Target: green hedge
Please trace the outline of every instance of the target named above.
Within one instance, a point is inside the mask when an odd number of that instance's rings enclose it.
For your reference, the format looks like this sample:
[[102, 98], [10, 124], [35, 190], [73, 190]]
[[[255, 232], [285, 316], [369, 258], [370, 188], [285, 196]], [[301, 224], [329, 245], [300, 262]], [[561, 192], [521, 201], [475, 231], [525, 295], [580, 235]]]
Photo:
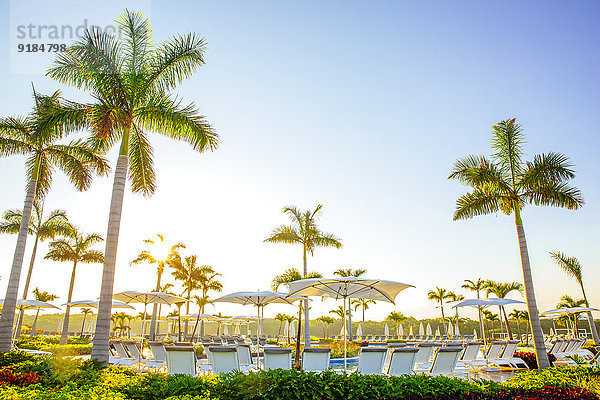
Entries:
[[113, 367], [102, 370], [92, 362], [81, 362], [55, 357], [33, 357], [19, 353], [0, 354], [0, 399], [29, 400], [111, 399], [124, 400], [277, 400], [281, 399], [300, 400], [357, 400], [380, 399], [432, 400], [436, 399], [495, 400], [563, 400], [598, 400], [600, 391], [600, 372], [597, 368], [569, 367], [550, 368], [542, 372], [528, 371], [514, 377], [506, 383], [496, 383], [489, 381], [469, 381], [453, 378], [414, 375], [401, 377], [390, 377], [354, 374], [340, 374], [332, 372], [316, 373], [277, 370], [246, 374], [234, 373], [220, 377], [210, 376], [198, 378], [180, 375], [172, 376], [151, 373], [143, 375], [124, 368]]

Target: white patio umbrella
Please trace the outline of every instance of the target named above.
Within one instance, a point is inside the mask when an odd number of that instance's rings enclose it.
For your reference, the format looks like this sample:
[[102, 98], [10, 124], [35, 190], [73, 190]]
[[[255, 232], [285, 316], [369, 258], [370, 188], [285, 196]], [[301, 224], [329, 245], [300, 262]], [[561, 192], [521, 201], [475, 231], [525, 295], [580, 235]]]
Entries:
[[[480, 310], [488, 307], [494, 305], [487, 299], [467, 299], [458, 302], [451, 307], [453, 308], [466, 307], [468, 306], [476, 308]], [[485, 332], [482, 319], [481, 318], [481, 313], [479, 313], [479, 317], [480, 329], [481, 330], [484, 342], [485, 342]]]
[[[60, 309], [58, 307], [46, 302], [30, 299], [32, 300], [24, 299], [17, 299], [16, 308], [22, 311], [33, 309], [37, 309], [37, 313], [35, 318], [36, 322], [40, 309]], [[20, 337], [20, 332], [14, 331], [15, 340], [19, 335]], [[0, 299], [0, 305], [3, 305], [5, 299]], [[32, 334], [36, 334], [33, 331]]]
[[447, 333], [449, 336], [453, 336], [454, 334], [454, 330], [452, 324], [453, 323], [448, 323], [447, 329]]
[[182, 297], [171, 295], [166, 293], [151, 291], [153, 292], [125, 291], [113, 295], [113, 299], [125, 302], [126, 304], [135, 303], [144, 304], [142, 334], [143, 339], [145, 335], [145, 328], [147, 305], [150, 304], [162, 304], [167, 305], [178, 304], [182, 304], [188, 301], [188, 300]]
[[432, 329], [430, 323], [428, 323], [426, 327], [426, 334], [427, 336], [431, 336], [433, 334]]
[[[356, 277], [343, 277], [330, 279], [322, 278], [314, 278], [295, 281], [288, 284], [290, 295], [303, 296], [309, 296], [330, 297], [343, 300], [343, 314], [346, 315], [346, 299], [352, 298], [369, 299], [389, 302], [393, 304], [398, 293], [406, 288], [415, 286], [398, 282], [383, 280], [378, 280]], [[347, 367], [347, 339], [344, 335], [344, 371]], [[344, 328], [346, 325], [346, 318], [344, 318]]]
[[[99, 300], [79, 300], [77, 301], [72, 301], [68, 303], [64, 303], [63, 305], [68, 305], [72, 307], [86, 307], [99, 308]], [[134, 307], [121, 301], [113, 300], [112, 303], [112, 308], [123, 308], [134, 309]]]
[[[292, 305], [295, 301], [308, 299], [306, 297], [298, 296], [292, 296], [288, 294], [266, 291], [259, 291], [255, 292], [249, 291], [251, 292], [235, 292], [220, 297], [214, 300], [214, 302], [226, 302], [247, 305], [253, 305], [257, 307], [257, 321], [258, 325], [257, 334], [257, 344], [260, 350], [260, 336], [261, 332], [260, 315], [261, 307], [265, 307], [266, 305], [275, 303]], [[258, 357], [258, 361], [260, 362], [260, 357]]]
[[284, 326], [283, 331], [285, 334], [285, 335], [289, 337], [289, 330], [290, 326], [289, 321], [286, 320]]
[[437, 337], [441, 336], [439, 327], [438, 326], [435, 332], [435, 336]]
[[409, 335], [410, 337], [414, 336], [413, 332], [413, 328], [411, 325], [409, 331]]
[[389, 328], [387, 324], [387, 322], [384, 326], [384, 334], [386, 337], [389, 336]]
[[359, 324], [357, 329], [356, 331], [356, 335], [357, 337], [361, 337], [363, 334], [362, 330], [362, 326], [363, 325]]
[[457, 321], [454, 328], [454, 333], [456, 336], [460, 336], [461, 334], [459, 328], [458, 321]]
[[401, 324], [399, 324], [399, 327], [398, 336], [404, 336], [404, 332], [403, 325]]
[[220, 318], [209, 314], [197, 313], [190, 315], [191, 319], [195, 319], [196, 321], [192, 332], [192, 336], [191, 339], [193, 343], [194, 339], [199, 321], [217, 322]]
[[296, 333], [295, 325], [295, 321], [292, 321], [288, 326], [289, 331], [288, 332], [288, 336], [292, 336], [293, 338], [295, 331]]
[[474, 340], [478, 340], [476, 329], [475, 328], [473, 332]]
[[425, 330], [423, 324], [421, 323], [423, 322], [419, 323], [419, 336], [424, 336], [425, 334]]

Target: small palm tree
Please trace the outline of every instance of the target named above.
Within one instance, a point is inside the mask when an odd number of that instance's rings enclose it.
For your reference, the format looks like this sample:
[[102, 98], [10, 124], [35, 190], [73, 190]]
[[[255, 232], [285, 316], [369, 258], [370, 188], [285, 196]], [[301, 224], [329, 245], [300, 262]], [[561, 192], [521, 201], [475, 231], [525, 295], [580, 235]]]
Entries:
[[[211, 291], [218, 292], [222, 292], [223, 284], [219, 280], [222, 275], [214, 270], [211, 266], [205, 265], [200, 267], [199, 286], [199, 291], [200, 289], [202, 302], [197, 302], [201, 313], [204, 313], [206, 305], [211, 304], [209, 294]], [[201, 326], [200, 335], [204, 337], [204, 321], [202, 321]], [[194, 336], [198, 323], [197, 319], [192, 337]]]
[[[485, 286], [486, 292], [486, 296], [493, 294], [499, 298], [506, 298], [507, 295], [514, 291], [519, 291], [517, 292], [522, 293], [524, 289], [524, 285], [518, 282], [498, 282], [490, 280], [487, 280]], [[499, 306], [500, 312], [504, 317], [506, 324], [509, 340], [512, 340], [512, 332], [510, 326], [504, 306]], [[501, 326], [502, 328], [502, 322], [500, 319]]]
[[[41, 291], [36, 287], [32, 292], [35, 300], [39, 301], [48, 302], [52, 301], [58, 298], [58, 296], [54, 294], [52, 294], [46, 291]], [[35, 336], [37, 322], [40, 310], [39, 308], [38, 308], [32, 327], [31, 333], [33, 334], [30, 335]]]
[[[47, 259], [59, 262], [72, 262], [73, 266], [67, 299], [67, 303], [72, 302], [72, 295], [75, 281], [76, 269], [78, 264], [101, 263], [105, 260], [102, 252], [91, 248], [94, 245], [103, 241], [102, 236], [96, 233], [90, 234], [83, 234], [74, 224], [68, 223], [69, 228], [65, 236], [49, 243], [49, 251], [45, 257]], [[60, 342], [60, 344], [67, 344], [70, 312], [70, 306], [67, 305], [65, 313]]]
[[[341, 239], [332, 234], [321, 231], [317, 225], [317, 221], [322, 214], [323, 204], [318, 204], [314, 210], [310, 210], [302, 211], [295, 207], [291, 206], [284, 207], [282, 211], [289, 217], [292, 223], [291, 225], [281, 225], [273, 230], [265, 242], [270, 243], [301, 244], [303, 249], [303, 275], [308, 277], [307, 255], [314, 256], [314, 250], [318, 247], [333, 247], [339, 249], [342, 247]], [[310, 325], [308, 300], [304, 300], [305, 320], [305, 347], [310, 347]]]
[[[575, 299], [568, 295], [563, 295], [560, 299], [561, 301], [557, 304], [556, 308], [570, 308], [581, 307], [585, 305], [586, 303], [585, 299]], [[572, 317], [572, 321], [574, 332], [574, 336], [578, 338], [578, 331], [577, 320], [580, 314], [581, 313], [574, 313], [570, 316]]]
[[292, 315], [285, 315], [285, 321], [289, 324], [290, 328], [287, 332], [288, 342], [289, 343], [291, 343], [291, 339], [290, 335], [291, 331], [291, 325], [293, 322], [298, 320], [298, 318]]
[[494, 324], [496, 321], [500, 321], [500, 318], [498, 314], [495, 314], [487, 310], [483, 310], [483, 313], [485, 317], [485, 320], [490, 321], [492, 325], [492, 337], [493, 339], [493, 334], [495, 327], [494, 329]]
[[[341, 268], [335, 271], [334, 270], [334, 275], [337, 275], [341, 277], [359, 277], [365, 274], [368, 271], [365, 269], [357, 269], [355, 270], [351, 268]], [[348, 302], [347, 307], [349, 311], [348, 316], [348, 326], [349, 340], [353, 341], [352, 340], [353, 336], [352, 321], [351, 300], [349, 297], [346, 302]]]
[[[321, 278], [322, 274], [315, 272], [305, 273], [303, 276], [296, 268], [289, 268], [280, 275], [274, 277], [271, 284], [272, 290], [276, 292], [280, 286], [303, 279], [316, 278]], [[299, 362], [300, 350], [301, 325], [302, 311], [307, 305], [307, 301], [299, 302], [299, 312], [296, 342], [296, 349], [295, 362]], [[304, 310], [307, 317], [309, 311]], [[305, 336], [310, 334], [305, 332]]]
[[363, 335], [365, 332], [365, 325], [364, 327], [365, 319], [365, 312], [369, 307], [370, 304], [376, 304], [376, 301], [371, 299], [355, 299], [351, 301], [354, 306], [355, 311], [357, 311], [360, 306], [362, 309], [362, 327]]
[[[23, 291], [22, 299], [27, 299], [32, 274], [37, 252], [39, 242], [43, 242], [64, 233], [66, 229], [67, 216], [65, 210], [53, 210], [48, 217], [44, 219], [43, 212], [43, 208], [39, 201], [34, 201], [33, 208], [33, 212], [30, 219], [28, 234], [34, 236], [34, 245], [32, 251], [28, 270]], [[0, 233], [11, 234], [18, 234], [19, 232], [22, 219], [22, 211], [17, 209], [7, 210], [4, 214], [4, 221], [0, 222]], [[21, 328], [24, 314], [23, 310], [21, 310], [18, 317], [16, 330], [17, 336], [21, 332]]]
[[508, 317], [515, 320], [517, 325], [518, 335], [519, 340], [521, 340], [522, 336], [520, 326], [521, 314], [520, 310], [515, 309], [514, 308], [512, 312], [508, 314]]
[[[197, 262], [197, 256], [194, 255], [188, 256], [182, 259], [178, 254], [173, 259], [171, 266], [173, 270], [172, 275], [174, 279], [182, 282], [183, 289], [182, 297], [185, 297], [188, 301], [186, 304], [186, 314], [189, 314], [190, 301], [192, 297], [192, 291], [196, 290], [201, 288], [201, 279], [203, 274], [202, 269], [212, 269], [210, 265], [196, 266]], [[185, 319], [185, 332], [188, 332], [189, 319]]]
[[50, 96], [43, 96], [34, 92], [35, 107], [28, 117], [0, 118], [0, 158], [11, 156], [26, 156], [26, 167], [27, 187], [25, 200], [11, 268], [0, 321], [0, 353], [8, 352], [11, 347], [12, 333], [22, 267], [34, 201], [42, 202], [51, 187], [55, 168], [62, 170], [73, 185], [79, 190], [85, 190], [90, 187], [94, 174], [106, 175], [109, 166], [104, 159], [96, 154], [87, 144], [76, 140], [66, 144], [58, 142], [67, 132], [68, 124], [59, 122], [57, 110], [64, 105], [59, 91]]
[[285, 321], [285, 314], [279, 313], [277, 313], [273, 320], [279, 322], [278, 335], [278, 336], [282, 334], [281, 333], [282, 326]]
[[[585, 302], [585, 306], [589, 308], [589, 304], [583, 284], [582, 266], [578, 259], [574, 257], [568, 256], [563, 253], [557, 251], [555, 252], [550, 252], [551, 257], [561, 268], [569, 276], [576, 280], [580, 286]], [[587, 314], [593, 339], [596, 344], [600, 344], [600, 338], [598, 334], [593, 316], [591, 312], [588, 312]]]
[[444, 327], [444, 334], [447, 335], [448, 333], [447, 327], [445, 321], [445, 315], [443, 306], [445, 302], [451, 301], [453, 293], [443, 288], [437, 287], [434, 289], [429, 291], [427, 295], [429, 300], [434, 301], [438, 303], [441, 310], [443, 329]]
[[[130, 266], [144, 263], [152, 265], [156, 265], [156, 274], [157, 278], [155, 292], [160, 290], [162, 276], [167, 266], [172, 266], [174, 260], [179, 254], [179, 250], [186, 247], [181, 243], [176, 243], [170, 246], [168, 245], [164, 235], [160, 234], [156, 234], [153, 238], [144, 239], [143, 243], [149, 248], [141, 251], [135, 259], [130, 262]], [[158, 304], [154, 303], [153, 308], [152, 317], [149, 336], [150, 340], [154, 340], [158, 307]]]
[[204, 62], [205, 40], [193, 33], [175, 37], [158, 46], [154, 45], [149, 21], [140, 14], [126, 10], [117, 20], [119, 35], [92, 27], [84, 32], [81, 38], [57, 56], [47, 75], [61, 83], [70, 85], [83, 90], [96, 99], [96, 103], [74, 107], [70, 115], [94, 133], [90, 140], [99, 150], [105, 151], [118, 145], [119, 153], [115, 173], [105, 253], [106, 257], [102, 280], [100, 301], [95, 338], [91, 357], [104, 363], [108, 361], [109, 351], [108, 347], [110, 315], [118, 239], [126, 181], [129, 175], [133, 191], [150, 197], [156, 190], [156, 176], [153, 164], [153, 150], [148, 133], [157, 133], [172, 139], [189, 143], [194, 150], [203, 152], [215, 149], [218, 144], [218, 136], [193, 104], [185, 105], [171, 93], [182, 81], [190, 77]]
[[522, 159], [524, 138], [521, 128], [514, 118], [502, 121], [493, 126], [492, 148], [496, 151], [490, 160], [482, 156], [471, 156], [457, 161], [449, 178], [458, 180], [474, 189], [457, 200], [454, 220], [467, 219], [479, 215], [502, 212], [508, 215], [514, 213], [522, 265], [526, 295], [539, 369], [550, 367], [539, 317], [521, 212], [526, 204], [547, 205], [575, 210], [584, 204], [580, 191], [567, 183], [576, 176], [567, 157], [559, 153], [551, 153], [536, 155], [532, 162], [526, 162]]
[[328, 337], [328, 327], [334, 323], [334, 319], [332, 317], [326, 316], [322, 316], [318, 318], [317, 317], [317, 321], [323, 324], [323, 337], [326, 338]]
[[[338, 306], [338, 308], [334, 309], [329, 311], [330, 314], [333, 314], [337, 316], [343, 321], [344, 317], [344, 307], [342, 306]], [[345, 312], [346, 316], [348, 314], [348, 310], [346, 308]]]
[[83, 316], [82, 324], [81, 328], [80, 337], [82, 337], [84, 332], [85, 324], [87, 315], [93, 315], [93, 311], [89, 308], [81, 308], [80, 310]]
[[385, 319], [386, 321], [390, 321], [394, 323], [396, 327], [396, 334], [398, 335], [400, 330], [400, 326], [403, 322], [407, 320], [408, 318], [400, 312], [392, 311]]
[[[464, 289], [476, 292], [477, 299], [480, 299], [480, 292], [485, 289], [485, 280], [480, 278], [475, 281], [471, 280], [464, 280], [465, 283], [460, 286]], [[485, 333], [483, 328], [482, 307], [478, 305], [478, 313], [480, 328], [480, 334], [483, 339], [485, 339]]]

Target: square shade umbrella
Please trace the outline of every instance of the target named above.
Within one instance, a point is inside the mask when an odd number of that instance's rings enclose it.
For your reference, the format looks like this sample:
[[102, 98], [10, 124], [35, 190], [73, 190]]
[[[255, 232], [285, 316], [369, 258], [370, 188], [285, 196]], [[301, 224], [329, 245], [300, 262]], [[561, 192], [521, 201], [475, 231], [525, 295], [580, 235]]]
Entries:
[[[32, 300], [24, 299], [17, 299], [16, 308], [22, 311], [32, 309], [36, 309], [38, 313], [42, 309], [46, 308], [50, 308], [59, 309], [58, 307], [46, 302], [30, 299]], [[15, 340], [21, 334], [15, 330], [14, 334]], [[2, 306], [4, 302], [4, 299], [0, 299], [0, 306]], [[37, 313], [35, 319], [37, 322]], [[35, 327], [35, 321], [34, 323], [34, 329]], [[32, 332], [33, 334], [36, 332]]]
[[[99, 308], [99, 300], [79, 300], [75, 301], [72, 301], [68, 303], [64, 303], [63, 305], [67, 305], [73, 307], [86, 307]], [[111, 308], [123, 308], [134, 309], [134, 307], [121, 301], [113, 300]]]
[[[313, 278], [300, 280], [288, 283], [289, 290], [289, 294], [295, 296], [310, 296], [331, 297], [337, 299], [343, 299], [343, 314], [346, 315], [346, 299], [350, 298], [369, 299], [389, 302], [395, 305], [395, 298], [399, 292], [409, 287], [415, 287], [412, 285], [392, 281], [371, 279], [356, 277], [343, 277], [341, 278]], [[347, 367], [347, 337], [344, 335], [344, 371]], [[346, 319], [344, 316], [344, 333], [346, 330]]]
[[174, 304], [187, 302], [188, 300], [182, 297], [177, 296], [161, 292], [154, 292], [156, 291], [149, 292], [125, 291], [113, 295], [113, 299], [125, 302], [126, 304], [135, 303], [144, 304], [144, 309], [142, 329], [142, 340], [145, 335], [145, 327], [147, 304], [158, 304], [170, 305]]

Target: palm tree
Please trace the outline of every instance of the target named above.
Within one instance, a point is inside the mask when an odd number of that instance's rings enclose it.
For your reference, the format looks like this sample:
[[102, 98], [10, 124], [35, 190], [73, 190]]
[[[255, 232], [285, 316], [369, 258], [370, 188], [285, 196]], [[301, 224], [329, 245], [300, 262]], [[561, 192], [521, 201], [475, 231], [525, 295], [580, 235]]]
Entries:
[[[33, 208], [33, 212], [30, 219], [28, 234], [34, 236], [34, 244], [30, 260], [29, 267], [23, 291], [22, 299], [27, 299], [32, 274], [37, 252], [38, 243], [54, 237], [65, 232], [67, 219], [65, 210], [53, 210], [48, 217], [44, 219], [43, 212], [43, 208], [39, 201], [34, 201]], [[4, 212], [4, 221], [0, 222], [0, 233], [11, 234], [18, 234], [22, 219], [22, 210], [12, 209]], [[16, 331], [17, 337], [21, 331], [24, 313], [21, 309], [18, 317]]]
[[356, 312], [360, 306], [362, 309], [362, 329], [364, 335], [365, 333], [365, 329], [364, 325], [365, 319], [365, 312], [369, 307], [370, 304], [376, 304], [376, 301], [371, 299], [355, 299], [350, 303], [354, 304], [354, 308]]
[[[560, 299], [561, 301], [557, 304], [556, 308], [570, 308], [581, 307], [586, 304], [586, 299], [575, 299], [568, 295], [563, 295]], [[573, 320], [572, 320], [574, 332], [574, 335], [577, 339], [578, 335], [578, 331], [577, 320], [580, 313], [573, 313], [572, 316]]]
[[[209, 296], [209, 291], [222, 292], [223, 284], [218, 280], [221, 274], [217, 272], [209, 265], [200, 266], [199, 287], [201, 292], [200, 301], [196, 301], [197, 304], [201, 313], [205, 312], [205, 306], [212, 303]], [[201, 326], [200, 336], [204, 336], [204, 321], [202, 321]], [[192, 336], [194, 336], [198, 323], [198, 319], [197, 319]]]
[[[152, 265], [156, 265], [156, 274], [157, 278], [155, 291], [159, 291], [161, 286], [161, 280], [166, 266], [172, 266], [175, 258], [179, 256], [179, 250], [186, 247], [181, 243], [176, 243], [170, 246], [168, 245], [164, 235], [160, 234], [156, 234], [154, 238], [148, 238], [142, 242], [149, 247], [141, 251], [135, 259], [130, 262], [130, 265], [136, 265], [142, 263], [146, 263]], [[155, 335], [158, 304], [154, 303], [153, 308], [152, 317], [149, 336], [150, 340], [154, 340]], [[97, 322], [100, 317], [100, 309], [99, 311]]]
[[323, 325], [323, 337], [326, 338], [327, 338], [327, 333], [328, 327], [334, 323], [334, 319], [332, 317], [326, 316], [322, 316], [318, 318], [317, 317], [317, 321], [322, 323]]
[[[339, 249], [342, 247], [341, 240], [331, 233], [322, 232], [317, 225], [317, 221], [322, 214], [323, 204], [318, 204], [314, 210], [310, 210], [302, 211], [293, 206], [284, 207], [282, 211], [289, 217], [292, 223], [291, 225], [282, 225], [274, 229], [265, 242], [272, 243], [298, 244], [302, 245], [303, 253], [303, 275], [308, 277], [307, 257], [309, 253], [314, 257], [314, 250], [318, 247], [333, 247]], [[310, 326], [308, 300], [304, 300], [305, 320], [305, 347], [310, 347]]]
[[[212, 271], [212, 267], [208, 265], [204, 265], [199, 267], [196, 266], [197, 260], [197, 256], [193, 255], [185, 257], [183, 261], [179, 255], [178, 255], [173, 258], [171, 266], [173, 269], [172, 274], [175, 280], [178, 280], [182, 282], [183, 289], [182, 297], [185, 297], [188, 301], [186, 304], [186, 315], [189, 315], [189, 306], [193, 291], [201, 288], [200, 284], [202, 276], [202, 269], [210, 268]], [[185, 331], [187, 334], [188, 330], [189, 320], [186, 318], [185, 325]]]
[[[480, 299], [480, 292], [485, 289], [485, 280], [478, 278], [477, 281], [468, 280], [464, 280], [465, 283], [460, 286], [464, 289], [476, 292], [477, 299]], [[485, 340], [485, 333], [483, 327], [482, 311], [482, 307], [478, 305], [478, 314], [480, 327], [480, 331], [481, 337]]]
[[443, 305], [446, 302], [451, 301], [453, 293], [443, 288], [437, 287], [433, 290], [430, 290], [427, 295], [429, 300], [438, 302], [441, 310], [443, 329], [444, 327], [444, 334], [447, 335], [448, 333], [447, 327], [445, 321], [445, 315]]
[[515, 309], [514, 308], [512, 312], [508, 314], [508, 317], [515, 320], [517, 324], [518, 335], [519, 341], [521, 340], [522, 336], [520, 328], [521, 313], [519, 310]]
[[[341, 268], [335, 271], [334, 270], [334, 275], [337, 275], [341, 277], [359, 277], [365, 274], [368, 271], [365, 269], [358, 269], [354, 270], [351, 268]], [[347, 306], [349, 311], [348, 316], [348, 326], [349, 340], [352, 341], [352, 337], [353, 333], [352, 325], [351, 298], [347, 298], [348, 306]]]
[[[510, 292], [515, 291], [522, 293], [524, 289], [523, 283], [515, 282], [496, 282], [491, 280], [487, 280], [485, 286], [486, 292], [486, 296], [493, 294], [499, 298], [505, 298]], [[506, 324], [509, 340], [512, 340], [512, 332], [510, 326], [504, 306], [499, 306], [500, 311], [504, 318]], [[502, 320], [500, 320], [501, 328], [502, 330]]]
[[458, 180], [464, 184], [473, 187], [472, 191], [457, 199], [454, 220], [465, 219], [480, 215], [494, 213], [501, 211], [508, 215], [514, 213], [521, 258], [527, 302], [539, 369], [547, 368], [549, 364], [538, 312], [521, 212], [525, 204], [546, 205], [571, 209], [579, 209], [584, 203], [580, 191], [567, 183], [575, 174], [567, 157], [559, 153], [551, 153], [536, 155], [531, 163], [523, 161], [523, 150], [524, 136], [520, 127], [514, 118], [502, 121], [493, 126], [492, 148], [495, 152], [490, 160], [482, 156], [471, 156], [457, 161], [449, 178]]
[[[322, 278], [321, 274], [317, 272], [305, 273], [303, 276], [296, 268], [289, 268], [283, 273], [273, 278], [271, 286], [273, 291], [277, 292], [279, 286], [303, 279], [316, 278]], [[306, 309], [307, 301], [299, 302], [299, 309], [298, 324], [296, 342], [296, 349], [295, 362], [299, 362], [300, 350], [301, 322], [302, 310], [304, 309], [305, 313], [305, 317], [309, 314]], [[305, 335], [310, 331], [305, 331]], [[310, 344], [310, 336], [308, 341]], [[306, 346], [306, 339], [305, 341], [305, 348]]]
[[[167, 294], [175, 295], [175, 293], [173, 293], [170, 289], [175, 286], [171, 283], [167, 283], [159, 287], [159, 292]], [[160, 323], [162, 304], [158, 304], [158, 312], [157, 317], [156, 328], [155, 332], [157, 333], [160, 332]], [[151, 316], [147, 319], [151, 321]]]
[[[96, 233], [90, 234], [83, 234], [77, 227], [68, 222], [68, 229], [65, 236], [49, 243], [49, 251], [45, 257], [47, 259], [59, 262], [64, 262], [68, 261], [73, 263], [73, 267], [69, 287], [67, 299], [67, 303], [71, 303], [75, 279], [77, 265], [81, 263], [87, 264], [92, 263], [101, 263], [105, 260], [103, 254], [100, 250], [91, 249], [92, 246], [103, 241], [102, 236]], [[67, 305], [65, 313], [60, 342], [60, 344], [67, 344], [70, 312], [70, 306]]]
[[111, 315], [111, 320], [114, 324], [113, 331], [119, 331], [119, 336], [123, 336], [123, 332], [132, 330], [128, 322], [133, 318], [124, 312], [116, 312]]
[[[344, 307], [342, 306], [338, 306], [338, 308], [334, 309], [329, 311], [330, 314], [333, 314], [337, 316], [343, 321], [344, 317]], [[346, 315], [348, 314], [348, 310], [346, 309], [345, 313]]]
[[278, 312], [274, 318], [274, 322], [275, 321], [279, 322], [278, 335], [278, 337], [281, 333], [282, 326], [286, 319], [286, 315]]
[[[295, 321], [298, 319], [298, 318], [292, 315], [285, 315], [285, 321], [290, 325]], [[287, 334], [288, 338], [288, 343], [292, 342], [291, 341], [290, 335], [291, 329], [289, 329], [288, 330]], [[289, 327], [291, 328], [291, 326]]]
[[12, 117], [0, 119], [0, 157], [17, 156], [26, 156], [26, 167], [27, 189], [14, 255], [3, 306], [3, 311], [0, 317], [0, 354], [9, 351], [11, 347], [11, 340], [19, 285], [27, 238], [34, 201], [43, 201], [51, 186], [55, 167], [65, 173], [73, 185], [79, 190], [89, 189], [94, 174], [105, 175], [109, 169], [105, 160], [99, 156], [85, 143], [76, 140], [63, 145], [59, 141], [67, 131], [68, 123], [57, 123], [58, 108], [64, 104], [60, 99], [60, 91], [49, 96], [45, 96], [34, 93], [35, 105], [32, 112], [26, 117]]
[[390, 321], [394, 323], [396, 326], [396, 333], [398, 336], [400, 329], [400, 324], [402, 323], [408, 319], [409, 318], [405, 316], [400, 312], [392, 311], [385, 319], [386, 321]]
[[[585, 306], [589, 308], [589, 304], [583, 284], [582, 270], [582, 266], [577, 258], [568, 256], [563, 253], [557, 251], [555, 252], [550, 252], [551, 257], [561, 268], [569, 276], [575, 279], [579, 283], [585, 302]], [[595, 344], [600, 344], [600, 338], [598, 334], [593, 316], [591, 312], [588, 312], [587, 314], [590, 327]]]
[[[32, 292], [35, 300], [39, 301], [48, 302], [52, 301], [58, 298], [58, 296], [54, 294], [50, 294], [49, 292], [45, 291], [41, 291], [36, 287]], [[31, 336], [35, 336], [37, 322], [39, 314], [40, 309], [38, 308], [35, 318], [33, 323], [31, 332], [32, 332]]]
[[493, 339], [494, 324], [496, 321], [500, 321], [500, 318], [498, 314], [495, 314], [487, 310], [484, 310], [482, 311], [484, 315], [486, 320], [491, 322], [492, 324], [492, 337]]
[[172, 94], [172, 90], [204, 64], [204, 54], [206, 46], [204, 39], [193, 33], [175, 37], [158, 46], [154, 45], [149, 21], [140, 14], [126, 10], [117, 20], [119, 36], [94, 27], [84, 32], [83, 37], [57, 56], [47, 75], [60, 82], [82, 89], [96, 99], [96, 103], [73, 107], [70, 115], [92, 131], [93, 135], [90, 140], [98, 149], [105, 151], [119, 143], [119, 153], [115, 174], [108, 225], [104, 267], [95, 338], [91, 357], [104, 363], [108, 361], [109, 352], [108, 345], [110, 316], [117, 247], [126, 180], [129, 175], [133, 192], [149, 196], [157, 190], [153, 160], [153, 151], [148, 133], [153, 132], [190, 144], [193, 149], [202, 152], [215, 149], [218, 144], [218, 136], [204, 118], [198, 112], [194, 104], [185, 105]]
[[84, 332], [85, 323], [87, 315], [93, 315], [93, 313], [91, 309], [89, 308], [81, 308], [80, 310], [83, 315], [82, 325], [81, 328], [80, 337], [82, 337]]

